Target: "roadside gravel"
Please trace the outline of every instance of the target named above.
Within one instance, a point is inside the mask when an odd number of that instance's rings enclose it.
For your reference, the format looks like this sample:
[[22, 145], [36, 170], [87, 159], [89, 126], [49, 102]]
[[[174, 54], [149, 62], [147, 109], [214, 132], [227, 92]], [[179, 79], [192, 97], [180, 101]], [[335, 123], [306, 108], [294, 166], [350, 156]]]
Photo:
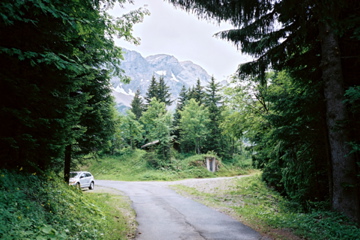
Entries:
[[204, 193], [208, 193], [213, 194], [215, 193], [220, 194], [227, 192], [228, 192], [232, 189], [234, 189], [236, 185], [235, 186], [234, 181], [237, 179], [249, 176], [250, 175], [241, 175], [243, 176], [227, 177], [210, 178], [202, 179], [188, 179], [170, 182], [168, 182], [168, 185], [182, 185], [193, 188]]

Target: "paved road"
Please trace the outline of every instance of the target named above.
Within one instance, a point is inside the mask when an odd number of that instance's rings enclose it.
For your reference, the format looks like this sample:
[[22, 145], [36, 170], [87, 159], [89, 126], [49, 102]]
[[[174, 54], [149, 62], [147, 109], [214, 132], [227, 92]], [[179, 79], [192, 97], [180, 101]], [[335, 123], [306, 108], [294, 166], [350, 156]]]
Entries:
[[117, 189], [129, 196], [133, 203], [133, 207], [137, 215], [138, 231], [137, 240], [232, 240], [246, 240], [261, 239], [261, 235], [252, 229], [226, 215], [178, 194], [174, 191], [168, 188], [168, 183], [162, 182], [128, 182], [116, 181], [98, 180], [96, 185]]

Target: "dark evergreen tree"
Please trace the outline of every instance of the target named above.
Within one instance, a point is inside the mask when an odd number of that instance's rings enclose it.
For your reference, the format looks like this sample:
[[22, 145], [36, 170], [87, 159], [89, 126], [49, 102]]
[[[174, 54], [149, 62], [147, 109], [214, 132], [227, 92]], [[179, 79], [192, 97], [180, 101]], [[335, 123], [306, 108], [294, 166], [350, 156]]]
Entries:
[[153, 97], [158, 98], [158, 82], [156, 80], [155, 76], [153, 75], [151, 79], [151, 81], [145, 97], [146, 103], [146, 105], [149, 105]]
[[[185, 86], [183, 85], [181, 90], [179, 96], [175, 111], [173, 121], [173, 135], [174, 135], [176, 140], [179, 140], [180, 138], [180, 125], [179, 127], [180, 122], [181, 114], [180, 116], [180, 111], [182, 111], [184, 107], [187, 100], [187, 90]], [[175, 147], [177, 146], [176, 144]]]
[[136, 119], [138, 121], [142, 114], [145, 109], [144, 105], [143, 100], [140, 95], [140, 91], [139, 88], [136, 92], [134, 97], [131, 103], [131, 110], [134, 114]]
[[169, 88], [166, 84], [163, 76], [160, 76], [158, 84], [158, 89], [157, 98], [160, 102], [164, 102], [166, 106], [170, 106], [171, 105], [173, 101], [171, 99], [171, 93], [169, 92]]
[[200, 105], [204, 103], [205, 94], [203, 90], [203, 87], [201, 86], [200, 79], [199, 80], [198, 78], [197, 83], [194, 89], [193, 90], [193, 97]]
[[222, 101], [221, 97], [219, 93], [220, 89], [220, 84], [215, 82], [215, 78], [212, 77], [210, 82], [206, 89], [206, 93], [205, 106], [208, 108], [210, 121], [208, 125], [209, 132], [210, 132], [209, 137], [206, 141], [205, 147], [207, 151], [214, 151], [222, 157], [227, 152], [225, 148], [226, 144], [223, 139], [220, 127], [222, 106]]
[[[110, 96], [109, 77], [108, 71], [100, 70], [105, 67], [119, 73], [118, 65], [121, 54], [120, 48], [115, 47], [110, 33], [121, 33], [129, 30], [105, 13], [100, 11], [99, 2], [89, 1], [63, 1], [55, 0], [50, 3], [46, 1], [16, 1], [5, 0], [0, 3], [1, 12], [0, 17], [0, 62], [2, 67], [0, 71], [0, 84], [2, 93], [0, 95], [0, 110], [2, 118], [2, 123], [0, 127], [0, 167], [13, 168], [22, 167], [30, 172], [64, 167], [64, 154], [66, 161], [66, 170], [68, 172], [73, 151], [84, 153], [90, 151], [97, 150], [102, 147], [111, 133], [111, 109], [112, 101]], [[133, 16], [140, 20], [142, 13]], [[114, 1], [107, 1], [111, 6]]]
[[192, 88], [191, 86], [188, 90], [187, 94], [187, 98], [188, 100], [192, 99], [196, 99], [196, 93], [194, 85]]

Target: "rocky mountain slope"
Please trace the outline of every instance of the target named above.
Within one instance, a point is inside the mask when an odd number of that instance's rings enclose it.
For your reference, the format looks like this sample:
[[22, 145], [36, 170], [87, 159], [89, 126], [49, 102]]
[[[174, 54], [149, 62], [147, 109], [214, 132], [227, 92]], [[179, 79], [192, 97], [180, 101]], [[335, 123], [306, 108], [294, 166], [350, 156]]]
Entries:
[[194, 86], [199, 78], [202, 86], [206, 86], [210, 80], [211, 76], [201, 67], [189, 61], [181, 62], [173, 56], [162, 54], [155, 55], [144, 58], [141, 54], [135, 51], [124, 50], [124, 59], [121, 63], [121, 68], [125, 71], [125, 75], [132, 79], [130, 83], [128, 84], [121, 83], [118, 78], [114, 77], [111, 81], [113, 89], [113, 95], [117, 104], [117, 108], [122, 111], [129, 107], [135, 93], [139, 89], [142, 96], [145, 96], [149, 86], [152, 75], [158, 80], [160, 76], [163, 76], [166, 83], [169, 87], [172, 95], [172, 99], [175, 100], [178, 98], [180, 91], [183, 85], [187, 88]]

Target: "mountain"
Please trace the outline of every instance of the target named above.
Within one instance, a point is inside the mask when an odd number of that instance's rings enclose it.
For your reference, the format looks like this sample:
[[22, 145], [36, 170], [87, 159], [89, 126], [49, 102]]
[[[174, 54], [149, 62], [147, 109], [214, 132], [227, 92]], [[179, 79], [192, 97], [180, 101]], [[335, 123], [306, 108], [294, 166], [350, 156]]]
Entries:
[[[153, 55], [145, 58], [138, 52], [124, 49], [124, 59], [121, 63], [120, 67], [125, 71], [125, 75], [131, 78], [131, 82], [128, 84], [121, 83], [119, 78], [115, 77], [111, 79], [113, 94], [119, 110], [123, 112], [125, 108], [129, 108], [135, 92], [139, 89], [142, 96], [145, 96], [149, 86], [152, 75], [158, 80], [160, 76], [163, 76], [167, 86], [169, 86], [171, 95], [173, 100], [177, 100], [181, 89], [183, 85], [187, 88], [194, 86], [199, 78], [202, 86], [206, 86], [212, 77], [201, 67], [189, 61], [185, 61], [181, 62], [173, 56], [162, 54]], [[174, 109], [175, 102], [172, 107]]]

